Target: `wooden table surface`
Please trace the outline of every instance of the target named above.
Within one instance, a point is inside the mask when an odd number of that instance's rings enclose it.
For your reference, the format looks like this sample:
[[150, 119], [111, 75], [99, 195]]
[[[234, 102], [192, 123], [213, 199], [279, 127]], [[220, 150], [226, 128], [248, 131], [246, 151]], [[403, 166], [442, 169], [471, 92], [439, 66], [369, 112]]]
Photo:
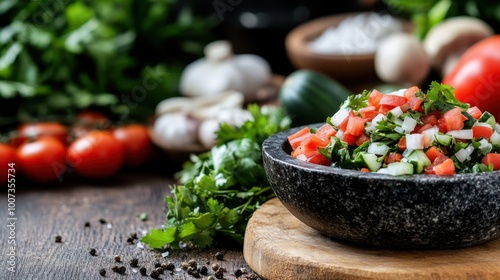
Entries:
[[[169, 185], [174, 183], [172, 174], [178, 167], [165, 165], [159, 168], [160, 172], [150, 172], [146, 170], [121, 172], [108, 180], [87, 181], [74, 177], [46, 186], [41, 186], [26, 182], [20, 182], [16, 187], [14, 216], [17, 220], [8, 220], [8, 200], [6, 187], [1, 194], [3, 221], [0, 232], [0, 239], [2, 243], [0, 279], [152, 279], [149, 275], [157, 262], [174, 262], [176, 269], [173, 273], [166, 271], [159, 279], [196, 279], [180, 268], [182, 263], [194, 259], [199, 265], [206, 265], [210, 273], [197, 279], [206, 279], [213, 274], [212, 265], [218, 263], [227, 270], [223, 279], [258, 279], [243, 259], [242, 247], [230, 248], [220, 244], [204, 250], [188, 250], [172, 251], [166, 258], [159, 252], [141, 247], [136, 239], [133, 244], [128, 244], [127, 240], [133, 232], [141, 236], [148, 230], [160, 227], [164, 222], [166, 213], [164, 197], [170, 194]], [[114, 272], [111, 268], [116, 265], [126, 267], [125, 276]], [[15, 253], [15, 272], [8, 271], [9, 263], [13, 251]], [[128, 262], [133, 258], [138, 258], [140, 266], [134, 269]], [[148, 277], [142, 276], [138, 271], [141, 266], [147, 267]], [[17, 242], [14, 251], [8, 243], [9, 236]], [[239, 269], [248, 272], [239, 278], [233, 273]], [[221, 262], [214, 257], [217, 252], [223, 253], [224, 257]], [[147, 221], [141, 221], [138, 216], [142, 213], [147, 213]], [[99, 270], [105, 268], [107, 277], [100, 277]], [[117, 263], [114, 259], [114, 255], [120, 255], [123, 262]], [[59, 234], [62, 238], [62, 243], [56, 243], [54, 238]], [[96, 251], [96, 257], [89, 253], [93, 247]], [[6, 225], [15, 223], [15, 229]], [[107, 222], [103, 225], [99, 219], [103, 219]], [[90, 223], [90, 227], [85, 226], [86, 221]]]

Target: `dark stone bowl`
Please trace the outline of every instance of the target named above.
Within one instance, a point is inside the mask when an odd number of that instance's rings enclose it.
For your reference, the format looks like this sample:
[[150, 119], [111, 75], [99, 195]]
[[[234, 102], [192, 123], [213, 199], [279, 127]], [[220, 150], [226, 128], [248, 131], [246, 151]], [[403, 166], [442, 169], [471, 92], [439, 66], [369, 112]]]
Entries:
[[484, 243], [500, 236], [500, 171], [471, 174], [459, 174], [451, 176], [420, 175], [394, 176], [341, 169], [304, 162], [290, 156], [291, 149], [286, 137], [301, 128], [295, 128], [272, 136], [263, 143], [263, 160], [268, 179], [276, 195], [287, 209], [302, 222], [324, 234], [337, 239], [368, 245], [402, 249], [458, 248]]

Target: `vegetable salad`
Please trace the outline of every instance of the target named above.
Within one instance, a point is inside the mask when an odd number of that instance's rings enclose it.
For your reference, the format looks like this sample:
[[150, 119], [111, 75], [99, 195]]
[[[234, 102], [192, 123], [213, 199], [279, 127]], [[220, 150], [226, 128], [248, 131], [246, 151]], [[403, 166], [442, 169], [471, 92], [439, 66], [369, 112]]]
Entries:
[[291, 155], [295, 158], [309, 162], [341, 168], [395, 175], [418, 174], [450, 175], [458, 173], [488, 172], [500, 169], [500, 126], [493, 115], [459, 101], [455, 98], [453, 90], [450, 86], [433, 82], [429, 90], [425, 93], [417, 87], [412, 87], [387, 94], [374, 90], [350, 96], [333, 116], [327, 118], [326, 123], [318, 128], [305, 127], [287, 138], [293, 150]]

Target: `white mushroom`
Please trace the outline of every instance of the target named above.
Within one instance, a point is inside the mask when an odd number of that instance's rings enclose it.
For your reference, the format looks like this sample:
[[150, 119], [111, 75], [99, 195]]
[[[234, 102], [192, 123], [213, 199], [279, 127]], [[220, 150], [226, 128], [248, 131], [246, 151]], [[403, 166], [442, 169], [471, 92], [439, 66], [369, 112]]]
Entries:
[[460, 16], [447, 19], [432, 28], [425, 37], [423, 44], [425, 51], [430, 58], [433, 67], [444, 76], [451, 71], [464, 51], [473, 44], [481, 40], [494, 34], [493, 29], [485, 22], [477, 18], [464, 16]]
[[412, 35], [407, 33], [398, 33], [389, 36], [381, 42], [377, 49], [375, 56], [375, 69], [378, 76], [381, 80], [390, 83], [394, 83], [411, 86], [412, 85], [419, 85], [426, 79], [431, 67], [428, 57], [418, 39]]

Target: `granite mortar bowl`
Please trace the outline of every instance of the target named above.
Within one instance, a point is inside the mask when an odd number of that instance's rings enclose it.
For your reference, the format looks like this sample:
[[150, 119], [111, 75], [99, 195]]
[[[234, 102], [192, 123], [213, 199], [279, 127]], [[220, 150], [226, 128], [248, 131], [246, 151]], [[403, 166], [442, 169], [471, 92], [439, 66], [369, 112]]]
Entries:
[[418, 175], [394, 176], [341, 169], [313, 164], [290, 157], [291, 148], [287, 140], [287, 136], [299, 130], [299, 127], [270, 136], [263, 144], [263, 158], [265, 170], [272, 189], [281, 202], [291, 213], [305, 224], [328, 236], [341, 240], [367, 245], [401, 249], [428, 249], [465, 247], [487, 242], [500, 236], [500, 171], [471, 174], [459, 174], [450, 176]]

